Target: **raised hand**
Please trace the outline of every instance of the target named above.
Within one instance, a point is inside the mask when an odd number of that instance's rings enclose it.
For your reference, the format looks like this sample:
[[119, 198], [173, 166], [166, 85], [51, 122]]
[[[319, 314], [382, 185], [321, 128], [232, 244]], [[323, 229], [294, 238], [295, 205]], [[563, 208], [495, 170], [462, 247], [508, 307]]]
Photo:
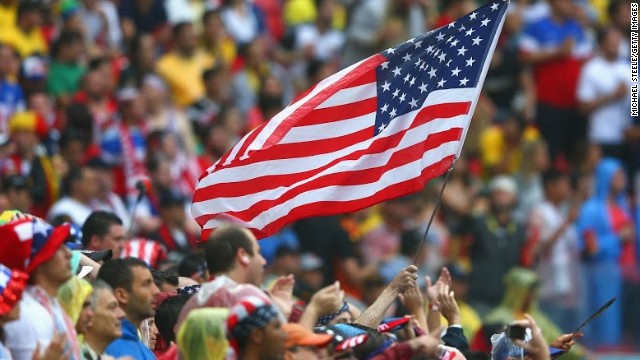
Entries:
[[343, 304], [345, 295], [344, 291], [340, 289], [340, 284], [338, 281], [322, 289], [315, 293], [310, 301], [309, 306], [314, 308], [318, 316], [322, 316], [336, 312]]
[[435, 284], [432, 284], [431, 278], [428, 276], [425, 278], [426, 282], [426, 294], [430, 304], [434, 305], [438, 305], [438, 296], [439, 288], [440, 284], [445, 284], [451, 287], [451, 276], [449, 271], [445, 266], [441, 271], [438, 279]]
[[514, 323], [531, 329], [532, 337], [531, 341], [527, 343], [521, 340], [515, 340], [514, 343], [523, 348], [529, 353], [533, 360], [549, 360], [550, 358], [549, 348], [543, 336], [540, 328], [535, 321], [530, 315], [526, 314], [525, 315], [526, 320], [517, 321]]
[[273, 284], [269, 294], [274, 303], [282, 310], [284, 314], [287, 318], [290, 316], [294, 303], [293, 296], [293, 290], [295, 283], [294, 276], [292, 274], [285, 276], [280, 276]]
[[392, 290], [399, 294], [404, 292], [416, 286], [416, 282], [418, 277], [417, 273], [418, 269], [415, 265], [410, 265], [398, 273], [389, 286]]
[[461, 317], [459, 308], [454, 296], [454, 292], [449, 290], [449, 285], [445, 284], [441, 284], [439, 287], [439, 292], [437, 297], [441, 313], [447, 321], [449, 326], [460, 324]]
[[37, 344], [32, 359], [35, 360], [70, 360], [71, 356], [70, 350], [65, 351], [66, 343], [66, 333], [61, 333], [55, 332], [53, 337], [50, 343], [46, 349], [43, 354], [40, 354], [39, 344]]

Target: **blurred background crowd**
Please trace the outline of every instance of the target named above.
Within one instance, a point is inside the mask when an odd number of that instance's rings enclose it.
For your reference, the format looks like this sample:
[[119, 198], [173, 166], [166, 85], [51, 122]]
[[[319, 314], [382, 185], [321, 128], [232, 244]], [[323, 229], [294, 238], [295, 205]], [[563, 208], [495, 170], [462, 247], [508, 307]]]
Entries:
[[[351, 64], [409, 38], [444, 25], [482, 5], [484, 1], [460, 0], [0, 0], [0, 210], [14, 209], [41, 217], [56, 225], [68, 222], [93, 232], [102, 220], [86, 221], [96, 211], [115, 213], [122, 223], [117, 233], [101, 233], [109, 239], [99, 247], [85, 235], [84, 248], [113, 251], [113, 257], [139, 257], [152, 267], [204, 282], [208, 279], [198, 225], [190, 215], [190, 202], [198, 177], [246, 133], [263, 124], [309, 86]], [[470, 340], [491, 334], [491, 324], [507, 322], [528, 311], [547, 314], [546, 332], [569, 333], [600, 306], [615, 296], [618, 301], [586, 331], [586, 344], [600, 350], [640, 345], [640, 120], [630, 117], [630, 3], [624, 0], [511, 0], [505, 24], [461, 155], [448, 182], [424, 247], [418, 249], [427, 223], [435, 207], [442, 180], [434, 180], [421, 192], [354, 213], [300, 221], [259, 242], [266, 264], [265, 287], [280, 275], [295, 274], [295, 296], [305, 301], [324, 286], [339, 280], [351, 303], [364, 307], [374, 302], [399, 271], [416, 260], [421, 285], [432, 281], [446, 264], [451, 273], [465, 333]]]

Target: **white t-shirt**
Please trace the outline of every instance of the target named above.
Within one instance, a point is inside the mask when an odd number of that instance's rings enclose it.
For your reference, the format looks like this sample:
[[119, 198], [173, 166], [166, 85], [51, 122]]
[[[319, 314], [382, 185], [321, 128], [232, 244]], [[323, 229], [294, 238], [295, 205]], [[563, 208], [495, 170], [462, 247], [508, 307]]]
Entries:
[[[629, 91], [631, 86], [630, 63], [618, 60], [610, 63], [599, 55], [586, 63], [582, 70], [577, 91], [577, 97], [579, 101], [592, 101], [601, 97], [609, 95], [615, 92], [620, 84], [625, 84]], [[630, 96], [626, 98], [604, 105], [592, 112], [589, 117], [589, 141], [600, 144], [621, 144], [624, 140], [624, 131], [631, 125], [630, 108]]]
[[69, 197], [65, 197], [55, 202], [49, 212], [48, 218], [52, 219], [60, 215], [65, 215], [69, 216], [75, 225], [82, 226], [86, 220], [92, 212], [92, 208], [76, 200]]
[[[570, 226], [560, 236], [548, 254], [542, 253], [536, 269], [540, 277], [542, 286], [540, 293], [542, 299], [553, 299], [564, 298], [568, 300], [577, 296], [576, 278], [574, 273], [579, 264], [577, 241], [577, 233], [574, 226]], [[549, 240], [553, 233], [562, 226], [566, 218], [566, 210], [545, 202], [535, 207], [531, 215], [531, 231], [538, 231], [541, 243]]]
[[335, 30], [329, 30], [323, 33], [320, 33], [317, 26], [309, 24], [298, 27], [296, 37], [296, 47], [299, 49], [303, 49], [313, 44], [314, 49], [314, 57], [325, 61], [330, 60], [340, 54], [345, 42], [345, 37], [343, 33]]
[[[6, 324], [4, 328], [6, 339], [5, 343], [7, 348], [11, 351], [14, 360], [31, 360], [37, 344], [39, 343], [41, 351], [45, 350], [53, 338], [55, 325], [49, 312], [31, 295], [29, 291], [24, 291], [22, 299], [20, 303], [20, 319]], [[54, 311], [63, 311], [57, 301], [52, 302]]]

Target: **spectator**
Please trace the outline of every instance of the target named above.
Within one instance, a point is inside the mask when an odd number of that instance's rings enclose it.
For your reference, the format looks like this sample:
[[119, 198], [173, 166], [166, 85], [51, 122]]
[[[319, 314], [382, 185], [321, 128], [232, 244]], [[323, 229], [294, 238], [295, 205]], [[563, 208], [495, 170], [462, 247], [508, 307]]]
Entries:
[[120, 76], [120, 84], [124, 87], [136, 87], [142, 84], [142, 81], [145, 76], [155, 72], [155, 66], [157, 47], [156, 41], [152, 35], [143, 33], [136, 36], [131, 42], [128, 55], [129, 63], [123, 70]]
[[342, 58], [342, 65], [345, 67], [353, 64], [373, 54], [382, 51], [388, 45], [399, 38], [402, 30], [398, 23], [390, 23], [385, 27], [387, 14], [386, 10], [389, 3], [387, 0], [374, 0], [376, 1], [359, 2], [354, 4], [351, 10], [350, 20], [345, 32], [346, 39], [345, 48]]
[[382, 218], [381, 224], [363, 235], [360, 245], [360, 249], [364, 259], [368, 263], [373, 263], [386, 260], [393, 254], [397, 254], [400, 249], [400, 241], [402, 233], [406, 230], [406, 219], [411, 217], [415, 208], [415, 198], [408, 196], [403, 198], [388, 201], [381, 204], [380, 210]]
[[[622, 279], [618, 261], [622, 251], [623, 244], [633, 241], [635, 234], [634, 226], [629, 208], [624, 195], [626, 180], [624, 172], [620, 162], [610, 158], [604, 158], [596, 167], [595, 192], [584, 204], [581, 209], [577, 224], [578, 236], [578, 249], [582, 252], [583, 263], [582, 270], [585, 277], [584, 291], [585, 313], [592, 313], [610, 299], [621, 295]], [[597, 346], [615, 345], [620, 340], [621, 324], [620, 303], [614, 303], [605, 314], [595, 320], [586, 333], [590, 344]]]
[[115, 119], [117, 104], [115, 100], [112, 96], [110, 81], [105, 75], [101, 67], [108, 66], [105, 58], [92, 61], [88, 71], [84, 76], [80, 85], [79, 91], [74, 95], [73, 99], [74, 103], [85, 104], [93, 117], [94, 131], [93, 137], [94, 141], [100, 141], [101, 134]]
[[514, 11], [507, 14], [501, 37], [503, 41], [499, 42], [492, 58], [490, 67], [483, 88], [495, 106], [498, 113], [515, 111], [521, 113], [526, 121], [530, 123], [534, 120], [536, 103], [535, 92], [535, 84], [530, 67], [520, 61], [518, 54], [518, 44], [522, 28], [522, 12]]
[[[550, 343], [558, 343], [563, 334], [556, 326], [553, 321], [545, 314], [536, 308], [537, 300], [537, 292], [538, 279], [534, 272], [530, 270], [522, 268], [514, 268], [507, 273], [502, 280], [506, 288], [505, 295], [500, 305], [493, 309], [485, 319], [485, 323], [478, 333], [476, 340], [476, 346], [480, 345], [480, 339], [484, 336], [484, 349], [490, 349], [491, 339], [490, 339], [492, 333], [489, 329], [494, 325], [498, 325], [502, 327], [511, 323], [523, 314], [530, 314], [531, 316], [542, 330], [545, 340]], [[562, 355], [569, 359], [578, 359], [583, 356], [584, 350], [578, 347], [572, 352]], [[481, 346], [476, 348], [483, 349]]]
[[74, 31], [68, 31], [60, 34], [53, 47], [52, 52], [53, 60], [50, 67], [47, 85], [47, 91], [56, 98], [60, 105], [64, 108], [70, 104], [73, 96], [79, 88], [82, 78], [86, 70], [81, 61], [84, 51], [84, 44], [82, 34]]
[[98, 185], [98, 193], [96, 199], [93, 204], [92, 208], [112, 213], [116, 215], [122, 222], [122, 227], [125, 229], [131, 229], [131, 217], [121, 197], [114, 192], [114, 183], [112, 167], [99, 157], [91, 158], [87, 163], [86, 166], [96, 172]]
[[178, 332], [178, 346], [181, 354], [185, 360], [222, 360], [226, 358], [230, 350], [228, 341], [225, 335], [226, 331], [225, 321], [229, 313], [229, 309], [221, 308], [202, 308], [191, 311]]
[[522, 147], [525, 143], [539, 139], [539, 134], [535, 128], [526, 124], [520, 115], [513, 113], [507, 113], [499, 123], [482, 131], [480, 142], [481, 159], [485, 170], [485, 176], [491, 177], [497, 175], [514, 175], [522, 162]]
[[178, 270], [179, 276], [193, 279], [200, 284], [204, 283], [210, 279], [210, 274], [207, 265], [205, 257], [201, 254], [192, 254], [187, 256], [179, 263]]
[[118, 11], [115, 5], [111, 1], [101, 0], [82, 0], [80, 4], [79, 14], [87, 31], [87, 41], [92, 44], [101, 49], [110, 50], [115, 50], [119, 49], [122, 39], [122, 34], [119, 22]]
[[287, 336], [278, 317], [278, 313], [275, 307], [262, 299], [254, 297], [249, 297], [242, 300], [231, 309], [227, 322], [227, 335], [230, 341], [231, 346], [237, 354], [238, 358], [250, 360], [253, 359], [275, 359], [282, 358], [284, 354], [284, 347]]
[[202, 75], [202, 79], [205, 89], [204, 96], [199, 99], [188, 108], [187, 114], [193, 128], [197, 133], [201, 133], [208, 126], [215, 123], [223, 107], [229, 104], [229, 88], [227, 83], [229, 74], [224, 67], [219, 65], [213, 68], [205, 70]]
[[520, 47], [522, 60], [533, 67], [536, 84], [538, 106], [536, 112], [536, 122], [544, 139], [548, 142], [550, 155], [555, 160], [561, 153], [569, 160], [574, 159], [576, 147], [584, 138], [584, 127], [576, 112], [576, 90], [582, 61], [591, 54], [591, 45], [586, 36], [584, 28], [575, 19], [574, 3], [570, 0], [549, 0], [551, 14], [526, 26], [521, 39]]
[[82, 242], [84, 249], [95, 251], [111, 250], [115, 259], [120, 258], [121, 256], [126, 238], [126, 231], [120, 218], [116, 215], [112, 213], [104, 211], [95, 211], [88, 216], [82, 227]]
[[324, 265], [324, 285], [328, 285], [339, 279], [347, 294], [359, 297], [357, 285], [362, 283], [367, 278], [377, 272], [377, 267], [373, 265], [361, 267], [353, 245], [347, 233], [341, 226], [337, 217], [324, 217], [320, 218], [306, 219], [294, 223], [293, 227], [299, 239], [301, 251], [312, 253], [318, 256]]
[[85, 154], [86, 154], [88, 146], [88, 142], [81, 131], [69, 127], [66, 131], [61, 134], [58, 144], [60, 154], [68, 166], [72, 169], [77, 169], [81, 167], [83, 163]]
[[146, 156], [146, 140], [147, 130], [143, 121], [146, 113], [145, 104], [138, 91], [134, 88], [129, 87], [120, 91], [118, 95], [120, 114], [120, 122], [113, 125], [104, 132], [101, 143], [102, 157], [106, 162], [114, 167], [114, 180], [119, 187], [114, 191], [120, 195], [124, 196], [128, 203], [133, 203], [138, 194], [135, 185], [138, 179], [146, 175], [146, 170], [144, 164]]
[[250, 110], [258, 104], [258, 98], [264, 81], [267, 77], [272, 76], [277, 80], [274, 85], [278, 85], [278, 89], [282, 89], [282, 98], [280, 98], [280, 106], [286, 104], [292, 97], [292, 92], [285, 69], [277, 63], [270, 61], [267, 55], [267, 41], [261, 38], [257, 38], [246, 44], [241, 54], [244, 58], [244, 66], [242, 70], [236, 73], [232, 81], [234, 103], [244, 115], [249, 114]]
[[153, 279], [155, 284], [160, 290], [162, 292], [173, 292], [178, 288], [179, 284], [179, 278], [177, 274], [172, 271], [156, 270], [152, 270]]
[[227, 67], [231, 66], [236, 57], [237, 53], [236, 45], [226, 29], [221, 16], [221, 8], [206, 10], [202, 16], [202, 22], [201, 47], [211, 56], [215, 59], [216, 66]]
[[226, 6], [222, 10], [221, 16], [225, 26], [230, 36], [234, 39], [235, 43], [241, 46], [248, 44], [256, 39], [263, 27], [262, 20], [258, 15], [258, 10], [253, 3], [245, 0], [231, 0], [226, 2]]
[[181, 153], [191, 154], [195, 152], [195, 142], [191, 125], [184, 112], [170, 106], [169, 95], [166, 86], [162, 80], [156, 76], [152, 75], [148, 75], [144, 78], [142, 90], [147, 106], [149, 130], [162, 130], [176, 137], [178, 141], [178, 148]]
[[536, 271], [541, 280], [540, 298], [542, 310], [554, 320], [563, 331], [570, 331], [579, 322], [578, 313], [580, 290], [580, 276], [579, 267], [580, 256], [577, 246], [577, 236], [574, 223], [578, 215], [578, 207], [576, 203], [570, 204], [571, 192], [568, 175], [552, 170], [543, 174], [544, 201], [533, 209], [529, 222], [529, 231], [537, 242], [534, 252]]
[[[167, 349], [171, 343], [176, 343], [176, 332], [178, 329], [176, 325], [180, 312], [190, 297], [190, 295], [175, 295], [169, 297], [157, 305], [155, 317], [155, 321], [159, 334], [157, 343], [158, 345], [162, 344], [161, 348]], [[159, 345], [154, 348], [158, 349]]]
[[87, 167], [72, 169], [65, 180], [65, 196], [52, 205], [48, 218], [52, 219], [61, 215], [68, 215], [76, 225], [82, 226], [92, 212], [91, 203], [97, 198], [97, 180], [96, 173], [91, 169]]
[[215, 277], [225, 276], [235, 282], [242, 284], [252, 284], [258, 286], [261, 284], [264, 271], [263, 267], [266, 263], [260, 252], [258, 243], [255, 237], [247, 230], [237, 227], [232, 226], [225, 228], [216, 230], [205, 244], [205, 255], [210, 274]]
[[[18, 264], [17, 269], [25, 268], [30, 277], [29, 285], [26, 289], [21, 304], [20, 319], [5, 325], [6, 344], [14, 360], [31, 360], [38, 346], [48, 346], [56, 333], [66, 333], [65, 348], [69, 349], [70, 359], [79, 360], [80, 354], [74, 324], [62, 308], [57, 298], [58, 289], [72, 276], [70, 262], [71, 254], [64, 244], [70, 233], [69, 225], [63, 225], [55, 228], [41, 220], [21, 219], [0, 227], [5, 245], [0, 262], [6, 264]], [[25, 258], [21, 258], [21, 254], [29, 255]], [[20, 247], [27, 251], [19, 251]], [[28, 241], [21, 241], [26, 237]]]
[[42, 33], [41, 28], [43, 23], [42, 8], [42, 3], [35, 1], [20, 1], [17, 7], [14, 24], [7, 24], [0, 32], [0, 42], [8, 44], [12, 47], [17, 50], [21, 57], [25, 58], [31, 55], [46, 55], [48, 50], [47, 42]]
[[518, 188], [518, 201], [517, 216], [524, 221], [528, 218], [533, 207], [542, 202], [544, 197], [544, 190], [542, 180], [542, 173], [550, 168], [547, 146], [543, 141], [532, 141], [524, 144], [522, 148], [522, 156], [519, 169], [515, 176]]
[[94, 319], [92, 324], [84, 335], [84, 342], [81, 347], [82, 355], [84, 360], [97, 360], [106, 356], [105, 350], [109, 344], [122, 336], [122, 328], [121, 324], [126, 315], [120, 307], [111, 287], [102, 280], [93, 280], [92, 285], [94, 290], [90, 299], [90, 305], [93, 310], [94, 315]]
[[324, 61], [335, 61], [338, 57], [344, 46], [345, 40], [344, 34], [336, 29], [332, 28], [332, 22], [334, 17], [337, 4], [334, 0], [325, 0], [318, 2], [318, 15], [314, 24], [303, 24], [295, 29], [296, 49], [302, 52], [304, 57], [310, 60], [312, 59]]
[[25, 213], [29, 213], [33, 204], [33, 199], [29, 187], [30, 189], [29, 179], [21, 175], [11, 175], [5, 179], [3, 187], [4, 192], [6, 193], [7, 199], [11, 205], [11, 208]]
[[631, 27], [632, 16], [631, 18], [631, 7], [626, 4], [623, 0], [613, 0], [607, 3], [609, 6], [607, 10], [610, 22], [613, 27], [617, 28], [623, 37], [623, 41], [620, 41], [618, 54], [621, 59], [628, 62], [630, 59], [630, 44], [631, 36], [629, 30]]
[[146, 34], [154, 34], [161, 37], [163, 32], [166, 31], [168, 18], [163, 1], [159, 0], [134, 0], [123, 2], [118, 8], [118, 14], [120, 18], [123, 36], [125, 41], [129, 41], [137, 35]]
[[517, 199], [517, 185], [512, 178], [504, 176], [493, 178], [489, 185], [490, 194], [490, 213], [475, 219], [471, 229], [471, 244], [469, 256], [473, 270], [470, 277], [469, 304], [483, 316], [490, 309], [498, 305], [504, 293], [504, 289], [500, 281], [485, 282], [480, 279], [501, 279], [512, 268], [520, 264], [522, 258], [526, 232], [525, 226], [521, 222], [514, 218], [514, 209]]
[[45, 217], [50, 206], [58, 199], [59, 191], [59, 174], [54, 171], [54, 158], [39, 154], [38, 148], [39, 142], [39, 137], [46, 133], [46, 127], [43, 117], [29, 111], [15, 114], [10, 121], [10, 129], [12, 142], [15, 147], [15, 151], [5, 165], [5, 174], [15, 174], [28, 177], [32, 183], [31, 190], [34, 202], [32, 214], [41, 217]]
[[218, 229], [210, 235], [205, 245], [205, 256], [210, 274], [214, 279], [202, 285], [201, 292], [209, 295], [191, 298], [181, 313], [179, 324], [185, 319], [187, 313], [192, 309], [205, 306], [216, 307], [230, 307], [236, 304], [241, 296], [261, 296], [267, 298], [264, 292], [257, 287], [262, 283], [266, 262], [260, 254], [259, 245], [254, 235], [247, 230], [233, 225], [229, 225]]
[[203, 82], [201, 80], [202, 73], [213, 65], [213, 59], [207, 54], [198, 49], [197, 44], [197, 40], [192, 24], [183, 22], [174, 25], [173, 30], [174, 47], [172, 51], [166, 54], [158, 60], [156, 67], [157, 72], [168, 84], [175, 103], [178, 108], [185, 108], [203, 96], [205, 91]]
[[57, 297], [63, 309], [67, 314], [74, 325], [78, 335], [83, 336], [87, 332], [89, 327], [92, 326], [94, 313], [90, 305], [90, 298], [93, 291], [93, 288], [87, 280], [73, 276], [63, 284], [58, 290]]
[[[19, 270], [13, 270], [1, 264], [0, 265], [0, 272], [6, 276], [6, 280], [3, 281], [2, 290], [0, 293], [1, 302], [0, 313], [0, 331], [4, 332], [4, 325], [11, 322], [19, 319], [20, 315], [20, 307], [19, 302], [21, 301], [23, 293], [28, 281], [28, 274], [25, 273]], [[0, 357], [8, 359], [10, 355], [9, 349], [4, 346], [4, 338], [0, 343]]]
[[152, 304], [159, 291], [147, 266], [141, 259], [130, 258], [112, 260], [104, 264], [100, 269], [98, 278], [106, 282], [113, 288], [115, 297], [126, 316], [122, 321], [122, 337], [114, 341], [105, 349], [105, 353], [112, 356], [130, 356], [136, 359], [146, 360], [155, 358], [152, 352], [141, 342], [137, 329], [144, 320], [154, 315], [155, 311]]
[[16, 70], [16, 66], [19, 62], [19, 56], [13, 48], [6, 44], [0, 43], [0, 132], [8, 135], [9, 121], [15, 112], [25, 111], [25, 99], [20, 85], [15, 82]]
[[[625, 161], [625, 133], [631, 126], [631, 118], [629, 113], [630, 101], [627, 94], [631, 84], [631, 79], [628, 71], [629, 67], [628, 60], [619, 58], [619, 49], [622, 36], [617, 29], [610, 27], [600, 30], [598, 36], [599, 54], [586, 63], [582, 70], [577, 90], [577, 96], [581, 110], [589, 117], [589, 123], [588, 140], [601, 146], [602, 152], [605, 157], [615, 157], [622, 161]], [[610, 76], [600, 76], [604, 68]]]
[[199, 239], [186, 228], [185, 200], [184, 196], [173, 190], [170, 190], [160, 195], [160, 216], [162, 223], [160, 227], [156, 232], [149, 234], [149, 238], [157, 241], [164, 245], [169, 252], [174, 252], [179, 253], [180, 260], [186, 255], [192, 252], [196, 251], [200, 248]]

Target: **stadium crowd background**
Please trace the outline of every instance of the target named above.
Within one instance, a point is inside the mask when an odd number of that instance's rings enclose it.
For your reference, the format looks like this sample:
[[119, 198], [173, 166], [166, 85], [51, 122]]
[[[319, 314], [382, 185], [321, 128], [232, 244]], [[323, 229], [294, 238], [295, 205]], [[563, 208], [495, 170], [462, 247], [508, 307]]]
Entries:
[[[186, 258], [197, 264], [200, 255], [199, 228], [189, 214], [190, 199], [199, 175], [244, 135], [283, 109], [296, 94], [341, 68], [426, 31], [449, 23], [482, 4], [469, 0], [233, 0], [219, 1], [157, 0], [68, 0], [58, 1], [0, 0], [0, 210], [15, 209], [47, 219], [55, 225], [68, 221], [80, 227], [94, 210], [111, 211], [123, 220], [125, 232], [113, 239], [115, 257], [138, 256], [155, 268], [172, 271]], [[513, 0], [461, 156], [448, 183], [435, 222], [418, 257], [419, 272], [434, 279], [446, 263], [454, 279], [466, 334], [471, 342], [483, 323], [489, 324], [499, 305], [519, 314], [522, 304], [501, 303], [507, 289], [526, 294], [535, 287], [534, 301], [563, 332], [569, 332], [613, 295], [619, 301], [586, 332], [586, 344], [599, 349], [640, 346], [640, 230], [640, 121], [630, 117], [630, 2], [608, 0]], [[280, 275], [296, 274], [296, 295], [302, 300], [337, 279], [354, 304], [370, 305], [400, 270], [411, 263], [437, 197], [441, 181], [432, 181], [422, 192], [350, 214], [301, 221], [260, 242], [268, 273], [266, 284]], [[138, 202], [139, 180], [148, 177], [143, 199]], [[520, 277], [509, 271], [519, 267]]]

